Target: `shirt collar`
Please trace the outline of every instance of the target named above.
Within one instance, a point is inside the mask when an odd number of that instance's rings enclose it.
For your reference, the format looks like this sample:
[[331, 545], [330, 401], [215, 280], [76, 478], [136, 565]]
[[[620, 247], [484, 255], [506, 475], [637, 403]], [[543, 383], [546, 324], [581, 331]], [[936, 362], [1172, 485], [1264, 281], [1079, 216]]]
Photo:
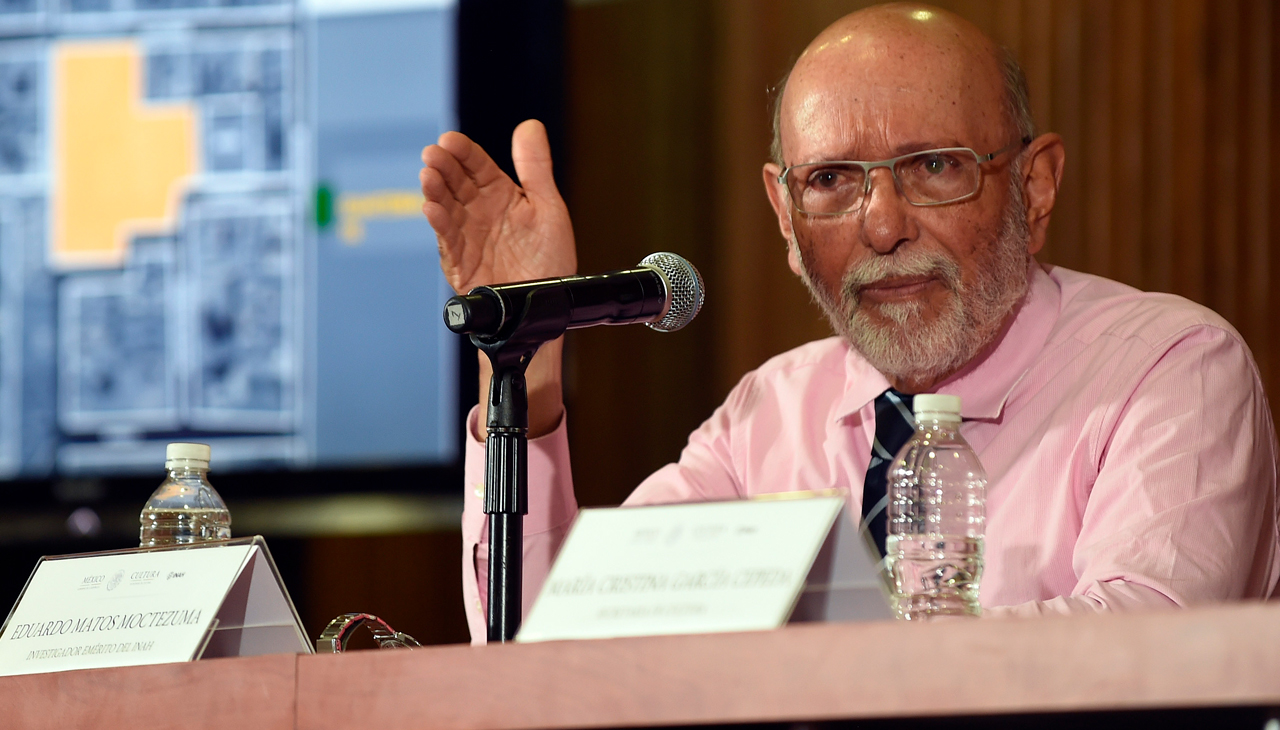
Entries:
[[857, 350], [850, 346], [846, 340], [841, 343], [846, 347], [845, 362], [845, 387], [840, 403], [835, 411], [836, 421], [858, 412], [888, 388], [890, 384], [883, 374], [870, 365]]
[[[958, 372], [939, 384], [935, 392], [961, 396], [964, 419], [987, 420], [998, 419], [1010, 394], [1041, 352], [1055, 324], [1061, 303], [1061, 293], [1057, 283], [1033, 259], [1029, 265], [1028, 290], [1013, 318], [998, 336], [994, 344]], [[889, 387], [889, 382], [854, 349], [846, 345], [844, 392], [835, 414], [839, 420], [859, 411]]]

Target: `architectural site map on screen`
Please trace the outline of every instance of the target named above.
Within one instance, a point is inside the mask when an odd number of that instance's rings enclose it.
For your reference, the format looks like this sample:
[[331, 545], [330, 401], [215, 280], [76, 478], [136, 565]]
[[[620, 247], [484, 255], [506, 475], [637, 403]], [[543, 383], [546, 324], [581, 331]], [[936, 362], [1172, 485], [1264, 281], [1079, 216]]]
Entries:
[[0, 478], [140, 473], [159, 469], [169, 440], [210, 442], [217, 470], [451, 463], [457, 453], [457, 342], [440, 321], [448, 288], [439, 272], [434, 235], [420, 214], [419, 149], [454, 124], [454, 8], [445, 0], [364, 0], [0, 0]]

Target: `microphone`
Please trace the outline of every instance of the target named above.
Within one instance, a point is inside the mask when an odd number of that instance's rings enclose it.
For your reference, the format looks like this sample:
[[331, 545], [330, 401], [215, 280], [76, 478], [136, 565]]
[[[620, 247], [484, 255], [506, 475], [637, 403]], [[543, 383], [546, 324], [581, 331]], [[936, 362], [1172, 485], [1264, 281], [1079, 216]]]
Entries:
[[445, 325], [454, 333], [499, 339], [508, 335], [530, 315], [532, 300], [538, 299], [536, 318], [565, 322], [564, 329], [582, 328], [601, 324], [616, 325], [644, 322], [652, 329], [663, 332], [675, 331], [687, 325], [699, 312], [705, 297], [703, 280], [696, 268], [685, 259], [673, 253], [659, 252], [646, 256], [636, 268], [593, 275], [546, 279], [474, 288], [466, 295], [454, 296], [447, 301], [444, 312]]

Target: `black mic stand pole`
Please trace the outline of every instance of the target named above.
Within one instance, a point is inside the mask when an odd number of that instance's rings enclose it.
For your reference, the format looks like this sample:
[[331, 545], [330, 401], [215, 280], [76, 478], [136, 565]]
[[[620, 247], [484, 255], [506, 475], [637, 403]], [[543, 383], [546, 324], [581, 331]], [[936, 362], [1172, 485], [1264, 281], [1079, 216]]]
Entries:
[[488, 642], [505, 642], [514, 639], [522, 618], [522, 575], [523, 517], [528, 511], [527, 469], [528, 401], [525, 378], [527, 366], [540, 346], [565, 332], [569, 319], [565, 292], [557, 287], [529, 291], [522, 302], [510, 302], [521, 310], [503, 330], [493, 337], [471, 336], [471, 341], [489, 357], [493, 371], [488, 398], [484, 511], [488, 516]]

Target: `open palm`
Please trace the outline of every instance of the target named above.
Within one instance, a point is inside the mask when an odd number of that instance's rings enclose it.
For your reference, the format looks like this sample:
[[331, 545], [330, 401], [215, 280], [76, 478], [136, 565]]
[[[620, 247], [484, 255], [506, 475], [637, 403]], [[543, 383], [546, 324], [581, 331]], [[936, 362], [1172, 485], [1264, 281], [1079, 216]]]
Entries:
[[513, 160], [521, 185], [514, 183], [479, 145], [460, 133], [448, 132], [423, 150], [420, 179], [425, 201], [422, 210], [437, 234], [442, 269], [455, 292], [464, 293], [477, 286], [575, 274], [576, 254], [572, 227], [567, 208], [554, 183], [549, 143], [542, 123], [530, 119], [516, 128], [512, 141]]

